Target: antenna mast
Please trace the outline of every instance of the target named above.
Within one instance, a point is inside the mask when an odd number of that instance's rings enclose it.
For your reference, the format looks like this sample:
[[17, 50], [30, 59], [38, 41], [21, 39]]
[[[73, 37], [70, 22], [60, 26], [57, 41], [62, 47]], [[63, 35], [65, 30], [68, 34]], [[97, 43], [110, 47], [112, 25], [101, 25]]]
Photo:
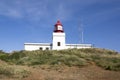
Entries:
[[84, 43], [84, 32], [83, 25], [81, 23], [79, 27], [80, 39], [80, 43]]

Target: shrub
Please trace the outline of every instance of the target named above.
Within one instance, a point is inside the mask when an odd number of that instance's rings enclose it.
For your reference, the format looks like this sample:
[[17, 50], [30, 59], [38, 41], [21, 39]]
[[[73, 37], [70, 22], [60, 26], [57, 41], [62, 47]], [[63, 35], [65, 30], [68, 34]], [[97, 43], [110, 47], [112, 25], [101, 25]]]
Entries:
[[6, 61], [8, 61], [8, 55], [10, 54], [3, 53], [1, 54], [0, 55], [0, 59]]

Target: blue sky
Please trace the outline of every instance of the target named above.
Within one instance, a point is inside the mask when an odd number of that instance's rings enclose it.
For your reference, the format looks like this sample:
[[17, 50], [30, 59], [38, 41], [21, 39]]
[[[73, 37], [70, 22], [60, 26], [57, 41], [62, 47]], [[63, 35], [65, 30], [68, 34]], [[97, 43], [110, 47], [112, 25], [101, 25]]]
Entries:
[[84, 43], [90, 43], [95, 45], [96, 47], [109, 49], [119, 51], [120, 53], [120, 4], [120, 0], [0, 0], [0, 49], [9, 52], [9, 51], [22, 50], [24, 49], [24, 43], [27, 42], [40, 42], [51, 43], [52, 41], [52, 34], [54, 27], [54, 25], [58, 19], [62, 22], [64, 29], [66, 33], [66, 43], [81, 43], [81, 34], [80, 29], [83, 28], [84, 30]]

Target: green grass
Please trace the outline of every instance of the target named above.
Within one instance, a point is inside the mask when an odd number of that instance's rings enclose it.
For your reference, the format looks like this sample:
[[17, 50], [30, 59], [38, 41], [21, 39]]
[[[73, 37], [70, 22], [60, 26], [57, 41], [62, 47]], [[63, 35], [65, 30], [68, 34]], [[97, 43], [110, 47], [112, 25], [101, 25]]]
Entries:
[[93, 63], [107, 70], [111, 70], [120, 71], [120, 54], [117, 54], [119, 53], [111, 50], [110, 50], [94, 48], [91, 48], [87, 49], [71, 49], [56, 51], [57, 50], [50, 51], [46, 50], [48, 51], [39, 51], [41, 50], [33, 51], [16, 51], [9, 54], [6, 54], [6, 53], [2, 51], [1, 53], [0, 51], [0, 59], [4, 61], [5, 61], [10, 64], [23, 65], [27, 65], [31, 66], [36, 65], [46, 65], [44, 64], [51, 65], [61, 65], [74, 66], [78, 66], [78, 67], [91, 65], [91, 63]]

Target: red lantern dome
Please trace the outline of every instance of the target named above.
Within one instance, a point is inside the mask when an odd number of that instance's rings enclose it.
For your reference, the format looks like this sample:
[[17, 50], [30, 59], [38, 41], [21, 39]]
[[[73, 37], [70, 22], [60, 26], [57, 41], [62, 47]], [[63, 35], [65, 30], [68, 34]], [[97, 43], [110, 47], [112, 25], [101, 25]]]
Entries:
[[55, 25], [54, 32], [64, 32], [62, 25], [59, 19], [56, 24], [55, 23], [54, 27]]

